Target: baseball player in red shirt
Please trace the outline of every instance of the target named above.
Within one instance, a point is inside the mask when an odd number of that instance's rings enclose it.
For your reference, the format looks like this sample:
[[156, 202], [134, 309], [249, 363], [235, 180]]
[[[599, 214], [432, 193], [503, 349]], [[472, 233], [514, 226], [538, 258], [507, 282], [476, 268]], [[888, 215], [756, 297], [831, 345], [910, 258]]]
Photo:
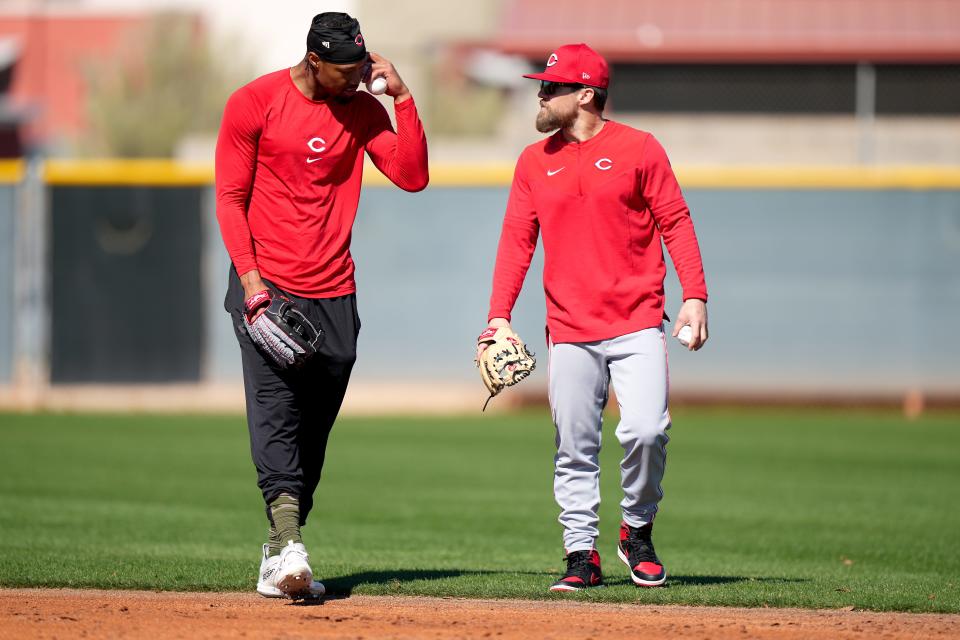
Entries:
[[642, 586], [664, 585], [667, 575], [651, 541], [652, 527], [661, 497], [670, 419], [668, 407], [668, 373], [664, 327], [664, 263], [661, 238], [670, 252], [683, 289], [683, 301], [672, 334], [690, 325], [689, 350], [698, 350], [707, 339], [706, 287], [698, 244], [687, 206], [663, 148], [652, 135], [602, 117], [610, 74], [605, 60], [584, 43], [562, 46], [550, 55], [543, 73], [524, 76], [541, 81], [537, 131], [557, 133], [524, 149], [517, 163], [498, 247], [488, 319], [490, 327], [506, 327], [540, 235], [544, 246], [544, 283], [547, 305], [549, 399], [556, 429], [554, 495], [560, 507], [567, 573], [550, 587], [555, 591], [571, 591], [602, 585], [600, 557], [597, 553], [601, 424], [610, 383], [615, 390], [621, 417], [615, 433], [625, 453], [620, 467], [623, 495], [618, 556], [628, 565], [633, 583]]
[[[407, 191], [421, 191], [428, 183], [427, 148], [423, 128], [409, 90], [388, 60], [367, 50], [358, 22], [347, 14], [328, 12], [314, 17], [308, 34], [306, 55], [296, 66], [262, 76], [236, 91], [227, 102], [216, 148], [216, 192], [218, 221], [232, 264], [224, 307], [231, 315], [241, 350], [251, 450], [270, 525], [268, 542], [263, 545], [257, 591], [266, 597], [295, 597], [324, 594], [324, 586], [314, 579], [300, 531], [309, 514], [322, 469], [328, 437], [338, 413], [355, 359], [359, 323], [350, 240], [360, 194], [364, 152], [394, 184]], [[386, 110], [373, 96], [357, 89], [362, 80], [385, 77], [387, 94], [393, 98], [397, 127], [395, 133]]]

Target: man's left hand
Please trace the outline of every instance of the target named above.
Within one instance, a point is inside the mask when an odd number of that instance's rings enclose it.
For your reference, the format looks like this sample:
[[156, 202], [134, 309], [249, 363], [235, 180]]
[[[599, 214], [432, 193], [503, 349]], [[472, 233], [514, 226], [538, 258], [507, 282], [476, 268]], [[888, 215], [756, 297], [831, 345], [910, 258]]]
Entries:
[[392, 63], [381, 55], [371, 51], [369, 56], [372, 63], [370, 67], [369, 78], [380, 77], [384, 77], [387, 81], [387, 85], [386, 94], [394, 98], [396, 103], [402, 102], [412, 97], [408, 88], [400, 77]]
[[692, 298], [684, 301], [678, 314], [672, 332], [672, 336], [676, 337], [683, 326], [690, 325], [692, 334], [687, 348], [691, 351], [699, 350], [708, 339], [708, 325], [706, 304], [703, 300]]

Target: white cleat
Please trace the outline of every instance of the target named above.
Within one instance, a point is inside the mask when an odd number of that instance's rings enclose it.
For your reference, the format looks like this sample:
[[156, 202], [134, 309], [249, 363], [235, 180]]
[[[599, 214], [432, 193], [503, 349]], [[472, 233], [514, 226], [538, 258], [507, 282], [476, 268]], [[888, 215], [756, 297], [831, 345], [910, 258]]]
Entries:
[[287, 545], [281, 550], [279, 557], [279, 567], [276, 580], [278, 589], [289, 596], [297, 595], [309, 590], [313, 576], [309, 563], [309, 557], [303, 544], [289, 541]]
[[[296, 544], [291, 542], [280, 555], [271, 557], [268, 555], [269, 545], [263, 544], [262, 555], [257, 587], [257, 592], [264, 597], [273, 598], [316, 598], [325, 595], [325, 586], [320, 582], [312, 579], [312, 572], [309, 567], [307, 554], [302, 544]], [[281, 583], [281, 574], [289, 578], [285, 584], [307, 585], [308, 586], [289, 587], [296, 590], [285, 590]], [[293, 553], [302, 556], [302, 561], [295, 556], [287, 558], [287, 562], [284, 568], [285, 572], [281, 573], [282, 560]], [[306, 579], [302, 580], [303, 572], [302, 567], [306, 567]], [[300, 548], [288, 551], [291, 545]]]

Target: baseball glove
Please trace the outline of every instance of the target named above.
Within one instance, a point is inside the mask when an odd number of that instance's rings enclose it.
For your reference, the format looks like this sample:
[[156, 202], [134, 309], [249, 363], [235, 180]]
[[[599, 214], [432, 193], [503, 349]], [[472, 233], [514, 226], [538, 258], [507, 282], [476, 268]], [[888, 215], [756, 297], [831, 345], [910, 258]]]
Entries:
[[486, 348], [480, 353], [476, 361], [483, 382], [490, 394], [484, 406], [484, 410], [491, 399], [498, 394], [507, 386], [513, 386], [528, 376], [535, 368], [535, 358], [523, 342], [511, 329], [503, 327], [497, 328], [489, 327], [477, 339], [478, 346], [486, 344]]
[[[246, 300], [244, 306], [244, 321], [247, 332], [260, 351], [267, 356], [279, 369], [300, 368], [316, 353], [324, 335], [322, 330], [318, 330], [294, 304], [292, 300], [280, 293], [264, 290]], [[257, 315], [262, 308], [263, 312]]]

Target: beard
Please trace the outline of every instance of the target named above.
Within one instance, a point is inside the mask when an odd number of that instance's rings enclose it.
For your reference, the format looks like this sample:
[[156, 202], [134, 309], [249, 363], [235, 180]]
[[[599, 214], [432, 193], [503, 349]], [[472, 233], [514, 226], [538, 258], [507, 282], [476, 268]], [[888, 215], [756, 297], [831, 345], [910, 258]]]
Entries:
[[541, 108], [536, 117], [536, 128], [538, 132], [547, 133], [572, 125], [576, 118], [576, 112], [562, 113], [558, 113], [545, 108]]

